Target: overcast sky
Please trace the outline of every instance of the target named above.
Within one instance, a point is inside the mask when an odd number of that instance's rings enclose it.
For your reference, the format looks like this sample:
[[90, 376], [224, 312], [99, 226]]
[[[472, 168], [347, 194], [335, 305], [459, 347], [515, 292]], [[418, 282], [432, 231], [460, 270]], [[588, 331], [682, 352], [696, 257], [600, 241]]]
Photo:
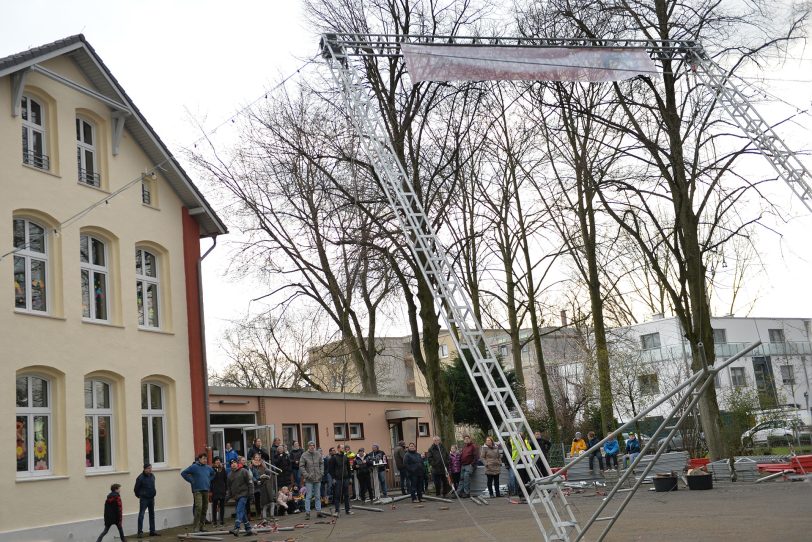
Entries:
[[[316, 53], [318, 38], [308, 29], [296, 0], [245, 1], [225, 2], [221, 0], [163, 0], [115, 1], [29, 0], [25, 2], [4, 2], [0, 19], [0, 57], [82, 32], [145, 116], [174, 152], [188, 145], [200, 135], [191, 119], [198, 119], [209, 129], [258, 97]], [[802, 217], [776, 226], [776, 233], [760, 232], [759, 241], [765, 256], [766, 273], [756, 273], [750, 280], [749, 296], [758, 298], [751, 316], [812, 317], [812, 218], [796, 200], [791, 207]], [[204, 286], [208, 348], [211, 367], [219, 368], [224, 360], [218, 344], [227, 321], [246, 314], [249, 299], [257, 294], [252, 285], [229, 280], [223, 276], [228, 249], [220, 246], [204, 262]], [[809, 107], [812, 100], [812, 83], [788, 81], [812, 78], [812, 60], [812, 53], [799, 52], [782, 68], [769, 72], [768, 91], [798, 106]], [[812, 116], [800, 116], [789, 145], [808, 150], [812, 145]], [[780, 186], [775, 193], [787, 203], [792, 198], [788, 188]], [[203, 242], [203, 249], [209, 248], [209, 240]]]

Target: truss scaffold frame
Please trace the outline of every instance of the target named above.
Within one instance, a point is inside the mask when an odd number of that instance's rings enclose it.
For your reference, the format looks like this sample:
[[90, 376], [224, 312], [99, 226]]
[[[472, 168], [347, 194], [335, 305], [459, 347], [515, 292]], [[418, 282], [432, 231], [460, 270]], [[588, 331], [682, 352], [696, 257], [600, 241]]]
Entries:
[[[451, 263], [396, 152], [374, 101], [364, 83], [363, 73], [350, 62], [352, 58], [401, 56], [400, 42], [523, 47], [562, 47], [573, 48], [612, 47], [646, 49], [653, 60], [679, 59], [701, 67], [701, 72], [719, 100], [762, 151], [782, 177], [812, 211], [812, 191], [805, 179], [810, 173], [736, 89], [729, 89], [729, 79], [723, 70], [709, 59], [699, 43], [683, 41], [498, 38], [331, 33], [321, 36], [321, 52], [342, 95], [351, 121], [360, 138], [360, 145], [379, 177], [387, 200], [398, 218], [404, 236], [425, 280], [432, 285], [434, 301], [447, 328], [452, 331], [451, 336], [501, 446], [507, 451], [509, 445], [518, 451], [516, 459], [506, 454], [509, 465], [519, 481], [524, 473], [531, 482], [519, 486], [545, 542], [554, 541], [576, 542], [582, 540], [591, 526], [599, 522], [608, 522], [598, 540], [603, 540], [654, 464], [667, 447], [717, 373], [758, 346], [756, 342], [729, 359], [695, 373], [648, 408], [611, 433], [616, 435], [673, 397], [683, 394], [633, 463], [582, 529], [562, 489], [563, 476], [566, 471], [603, 445], [610, 435], [555, 474], [542, 477], [540, 466], [551, 472], [546, 459], [496, 357], [485, 340], [485, 334], [474, 314], [468, 294], [456, 276]], [[659, 445], [654, 457], [631, 489], [620, 489], [660, 433], [669, 432]], [[628, 493], [616, 511], [606, 516], [600, 515], [615, 495], [621, 492]], [[526, 442], [518, 437], [521, 432], [527, 436]], [[676, 423], [669, 426], [681, 411]]]

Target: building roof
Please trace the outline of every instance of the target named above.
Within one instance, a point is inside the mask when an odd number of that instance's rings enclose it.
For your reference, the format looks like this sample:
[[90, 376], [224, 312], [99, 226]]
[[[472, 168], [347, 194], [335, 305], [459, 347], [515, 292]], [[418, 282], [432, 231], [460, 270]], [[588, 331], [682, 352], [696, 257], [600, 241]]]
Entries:
[[320, 400], [339, 400], [384, 402], [401, 403], [405, 402], [426, 404], [430, 402], [428, 398], [408, 396], [376, 395], [371, 395], [351, 393], [287, 390], [283, 389], [268, 389], [242, 388], [227, 386], [209, 386], [209, 395], [262, 397], [293, 398]]
[[66, 55], [74, 61], [99, 93], [108, 98], [122, 103], [133, 113], [126, 118], [125, 127], [145, 152], [153, 164], [162, 164], [162, 173], [177, 194], [199, 224], [201, 237], [208, 237], [228, 233], [227, 228], [158, 135], [138, 109], [98, 55], [82, 34], [78, 34], [18, 53], [0, 58], [0, 77], [6, 76], [59, 56]]

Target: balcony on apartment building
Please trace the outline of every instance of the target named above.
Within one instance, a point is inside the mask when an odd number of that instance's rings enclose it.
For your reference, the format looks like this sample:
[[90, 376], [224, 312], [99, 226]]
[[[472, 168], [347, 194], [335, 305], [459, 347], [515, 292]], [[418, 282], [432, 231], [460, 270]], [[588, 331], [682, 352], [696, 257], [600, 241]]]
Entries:
[[[812, 344], [808, 341], [786, 341], [782, 342], [764, 342], [752, 352], [747, 357], [760, 356], [777, 356], [812, 355]], [[641, 350], [640, 353], [644, 362], [658, 362], [679, 359], [690, 356], [690, 345], [686, 342], [681, 345], [669, 345]], [[745, 349], [750, 343], [740, 342], [714, 344], [714, 350], [717, 358], [726, 359]]]

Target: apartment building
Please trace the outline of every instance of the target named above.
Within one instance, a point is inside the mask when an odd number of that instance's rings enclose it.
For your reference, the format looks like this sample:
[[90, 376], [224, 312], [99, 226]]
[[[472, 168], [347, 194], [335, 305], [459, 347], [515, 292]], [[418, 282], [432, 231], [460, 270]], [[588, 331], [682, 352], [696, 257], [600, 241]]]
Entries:
[[0, 382], [0, 435], [15, 432], [14, 444], [4, 453], [16, 461], [0, 463], [0, 493], [6, 496], [0, 511], [0, 541], [91, 540], [99, 533], [104, 498], [112, 483], [122, 483], [126, 531], [133, 531], [139, 505], [130, 490], [145, 461], [153, 465], [157, 476], [159, 529], [189, 521], [190, 491], [177, 474], [207, 445], [207, 406], [200, 280], [200, 239], [228, 233], [224, 225], [84, 37], [78, 35], [0, 59], [0, 276], [6, 277], [6, 288], [0, 288], [0, 342], [3, 346]]

